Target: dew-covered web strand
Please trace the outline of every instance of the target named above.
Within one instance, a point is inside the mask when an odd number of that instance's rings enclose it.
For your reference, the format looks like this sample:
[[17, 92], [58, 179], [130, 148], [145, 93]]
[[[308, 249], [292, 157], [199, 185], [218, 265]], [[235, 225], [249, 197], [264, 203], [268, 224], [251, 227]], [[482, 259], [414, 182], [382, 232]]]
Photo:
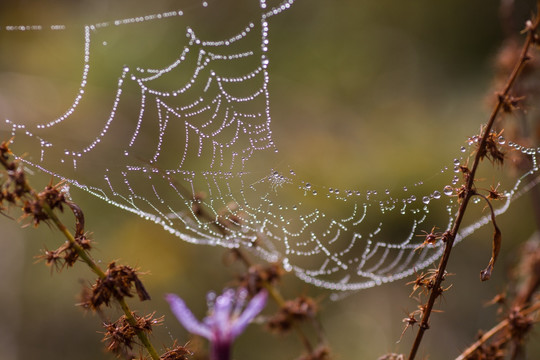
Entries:
[[[270, 154], [286, 158], [287, 154], [277, 154], [271, 127], [269, 34], [272, 17], [286, 11], [295, 1], [261, 2], [257, 16], [236, 26], [234, 32], [211, 38], [201, 36], [182, 10], [177, 10], [103, 22], [83, 26], [82, 74], [78, 91], [67, 109], [57, 118], [37, 124], [25, 124], [23, 119], [6, 119], [21, 155], [28, 151], [22, 145], [35, 143], [39, 153], [20, 158], [29, 165], [64, 179], [109, 203], [157, 223], [180, 238], [191, 243], [249, 249], [268, 261], [278, 261], [304, 281], [325, 288], [344, 291], [364, 289], [406, 277], [433, 263], [442, 254], [442, 247], [437, 242], [419, 249], [425, 239], [418, 235], [436, 226], [443, 232], [451, 227], [457, 206], [456, 188], [461, 180], [460, 167], [476, 144], [475, 139], [457, 151], [458, 156], [433, 177], [398, 189], [342, 189], [305, 180], [292, 169], [285, 166], [274, 167], [266, 160]], [[107, 43], [102, 31], [111, 30], [129, 33], [133, 27], [167, 20], [176, 23], [174, 36], [185, 36], [185, 41], [176, 50], [176, 58], [160, 67], [124, 64], [113, 76], [118, 78], [108, 117], [83, 121], [97, 122], [99, 131], [84, 144], [75, 146], [52, 135], [60, 125], [85, 118], [82, 109], [91, 75], [102, 70], [102, 64], [94, 60], [95, 36]], [[506, 198], [496, 210], [497, 214], [503, 213], [530, 178], [537, 175], [537, 149], [506, 142], [501, 137], [501, 145], [526, 154], [534, 166], [505, 192]], [[487, 216], [462, 229], [456, 239], [457, 243], [489, 221]], [[137, 113], [123, 114], [125, 97], [135, 94], [138, 101]], [[31, 28], [13, 27], [9, 31], [69, 31], [65, 26], [55, 25], [49, 28], [36, 26]], [[211, 10], [215, 3], [207, 2], [200, 7]]]

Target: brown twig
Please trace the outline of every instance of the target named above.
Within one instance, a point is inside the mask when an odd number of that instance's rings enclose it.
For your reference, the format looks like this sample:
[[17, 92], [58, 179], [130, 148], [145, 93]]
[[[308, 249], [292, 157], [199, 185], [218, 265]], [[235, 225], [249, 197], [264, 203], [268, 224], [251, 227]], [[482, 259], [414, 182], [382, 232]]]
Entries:
[[[470, 356], [492, 337], [503, 330], [510, 326], [510, 322], [509, 319], [504, 319], [488, 331], [482, 335], [480, 339], [470, 346], [459, 355], [455, 360], [466, 360]], [[540, 310], [540, 302], [538, 302], [533, 305], [520, 311], [519, 314], [523, 316], [529, 315], [539, 310]]]
[[[430, 294], [415, 340], [410, 351], [408, 359], [413, 360], [415, 357], [420, 346], [425, 330], [429, 328], [429, 318], [434, 306], [436, 300], [440, 294], [440, 286], [448, 263], [455, 238], [457, 235], [467, 208], [469, 202], [474, 193], [474, 180], [476, 172], [480, 162], [494, 123], [504, 104], [505, 100], [509, 95], [512, 87], [522, 69], [529, 59], [528, 52], [531, 46], [535, 41], [535, 34], [540, 22], [540, 16], [536, 15], [535, 20], [527, 22], [527, 36], [518, 60], [501, 93], [499, 94], [497, 102], [490, 116], [487, 124], [483, 129], [483, 134], [478, 146], [479, 151], [477, 151], [469, 176], [467, 176], [462, 200], [458, 209], [455, 220], [446, 240], [445, 248], [438, 267], [438, 272], [433, 289]], [[537, 11], [540, 11], [540, 0], [537, 1]]]
[[[538, 235], [536, 235], [526, 242], [522, 248], [520, 256], [512, 283], [522, 283], [518, 288], [508, 312], [505, 322], [506, 326], [499, 324], [493, 328], [498, 330], [506, 329], [506, 331], [498, 331], [497, 336], [490, 340], [490, 344], [486, 344], [493, 331], [493, 329], [488, 332], [489, 336], [483, 336], [464, 353], [464, 358], [482, 353], [482, 355], [487, 351], [503, 354], [511, 344], [511, 350], [510, 359], [516, 359], [522, 353], [524, 346], [524, 337], [531, 331], [533, 323], [539, 321], [527, 316], [540, 307], [540, 297], [534, 296], [540, 286], [540, 246], [538, 242]], [[505, 304], [505, 296], [497, 296], [494, 303]]]

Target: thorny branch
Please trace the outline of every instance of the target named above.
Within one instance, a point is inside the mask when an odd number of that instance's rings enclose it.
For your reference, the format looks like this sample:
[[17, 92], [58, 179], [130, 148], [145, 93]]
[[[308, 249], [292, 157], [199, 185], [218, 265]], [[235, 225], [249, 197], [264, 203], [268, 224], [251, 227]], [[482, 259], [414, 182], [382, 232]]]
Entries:
[[[498, 94], [498, 99], [496, 104], [492, 111], [487, 124], [483, 129], [483, 133], [471, 168], [462, 191], [462, 198], [453, 225], [446, 238], [445, 248], [438, 267], [436, 279], [424, 311], [415, 340], [410, 351], [408, 359], [413, 360], [416, 355], [425, 332], [429, 327], [429, 318], [433, 309], [436, 300], [441, 293], [440, 289], [450, 256], [454, 242], [459, 230], [468, 205], [471, 198], [475, 194], [474, 185], [475, 175], [480, 162], [485, 154], [487, 143], [492, 131], [495, 120], [504, 107], [510, 97], [510, 91], [522, 69], [530, 59], [528, 52], [531, 47], [537, 40], [538, 36], [537, 32], [540, 22], [540, 16], [538, 13], [533, 20], [527, 21], [526, 26], [527, 37], [523, 46], [518, 60], [501, 93]], [[537, 3], [537, 12], [540, 12], [540, 0]]]
[[[459, 355], [455, 360], [464, 360], [468, 358], [484, 344], [491, 338], [502, 331], [511, 326], [511, 321], [507, 318], [498, 323], [498, 324], [482, 335], [479, 340], [478, 340]], [[533, 305], [518, 312], [519, 315], [524, 317], [533, 313], [540, 310], [540, 302], [538, 302]]]
[[[540, 242], [538, 232], [522, 246], [521, 253], [511, 279], [511, 284], [516, 284], [516, 289], [509, 289], [493, 298], [487, 305], [499, 304], [507, 308], [505, 318], [487, 332], [481, 334], [476, 342], [463, 351], [456, 360], [492, 358], [494, 356], [502, 357], [511, 346], [511, 359], [517, 359], [519, 354], [523, 353], [524, 340], [531, 330], [533, 325], [539, 321], [540, 297], [534, 295], [540, 287]], [[507, 305], [507, 293], [515, 293], [511, 306]], [[498, 312], [503, 311], [502, 306]]]

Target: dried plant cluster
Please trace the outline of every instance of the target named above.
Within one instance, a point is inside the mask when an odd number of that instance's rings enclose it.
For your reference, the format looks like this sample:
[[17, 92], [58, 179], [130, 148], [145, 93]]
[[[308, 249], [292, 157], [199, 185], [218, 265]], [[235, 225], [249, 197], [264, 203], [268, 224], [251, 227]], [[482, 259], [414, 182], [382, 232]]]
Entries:
[[[149, 300], [150, 296], [145, 289], [136, 270], [131, 267], [111, 262], [105, 271], [91, 257], [92, 243], [84, 229], [84, 216], [82, 210], [75, 204], [67, 200], [61, 189], [61, 183], [55, 186], [49, 185], [41, 192], [34, 191], [27, 180], [24, 169], [20, 162], [14, 159], [9, 149], [9, 143], [3, 142], [0, 146], [0, 163], [5, 170], [2, 174], [0, 211], [4, 214], [8, 208], [19, 208], [22, 212], [21, 220], [30, 223], [37, 228], [43, 222], [55, 227], [64, 235], [66, 241], [55, 250], [44, 249], [37, 259], [42, 260], [53, 269], [59, 272], [80, 262], [85, 263], [98, 277], [90, 289], [83, 289], [81, 307], [98, 313], [102, 316], [105, 330], [103, 340], [106, 344], [107, 350], [125, 358], [133, 358], [131, 351], [135, 345], [143, 346], [151, 359], [165, 358], [160, 357], [149, 339], [153, 327], [163, 322], [161, 318], [154, 318], [154, 314], [140, 316], [131, 311], [126, 301], [126, 297], [132, 297], [135, 291], [141, 301]], [[55, 213], [69, 207], [75, 218], [75, 234], [71, 233]], [[119, 304], [124, 313], [117, 321], [109, 321], [104, 312], [104, 307], [112, 307], [113, 302]], [[170, 354], [186, 354], [190, 352], [178, 346], [167, 352], [166, 359], [187, 359], [184, 355], [172, 358]]]
[[[208, 359], [208, 355], [193, 342], [187, 347], [174, 344], [160, 356], [150, 340], [153, 328], [163, 323], [163, 317], [155, 317], [154, 313], [141, 316], [130, 310], [126, 300], [136, 295], [141, 302], [151, 299], [140, 278], [141, 273], [136, 268], [111, 262], [103, 269], [92, 259], [91, 252], [93, 243], [86, 231], [83, 211], [64, 196], [61, 183], [56, 185], [49, 184], [39, 193], [30, 186], [23, 167], [11, 154], [8, 141], [0, 144], [0, 163], [4, 169], [0, 178], [0, 212], [7, 216], [8, 208], [19, 208], [22, 214], [20, 220], [25, 224], [37, 227], [43, 223], [57, 228], [67, 240], [54, 250], [45, 249], [36, 257], [58, 273], [79, 263], [85, 263], [97, 277], [92, 285], [83, 289], [81, 307], [99, 314], [103, 320], [103, 340], [106, 350], [120, 358], [131, 359]], [[491, 215], [493, 230], [491, 258], [487, 266], [480, 274], [482, 282], [491, 278], [501, 247], [502, 233], [497, 224], [492, 202], [503, 199], [504, 195], [498, 191], [498, 184], [491, 184], [489, 189], [480, 188], [475, 177], [479, 166], [486, 158], [493, 166], [502, 167], [510, 158], [515, 167], [525, 166], [523, 158], [511, 152], [499, 141], [504, 131], [521, 142], [531, 143], [539, 139], [532, 139], [507, 119], [527, 109], [529, 99], [540, 96], [540, 79], [530, 80], [540, 73], [540, 62], [533, 56], [533, 49], [540, 45], [538, 30], [540, 17], [527, 21], [524, 31], [527, 37], [521, 48], [512, 34], [498, 57], [499, 73], [507, 74], [504, 81], [498, 74], [496, 85], [500, 90], [496, 93], [494, 108], [488, 121], [480, 130], [479, 134], [467, 140], [475, 146], [467, 162], [459, 167], [463, 181], [452, 189], [459, 205], [452, 228], [440, 233], [435, 225], [428, 231], [422, 231], [423, 242], [415, 251], [441, 243], [445, 249], [438, 267], [416, 274], [416, 278], [408, 283], [412, 289], [410, 295], [418, 301], [417, 309], [409, 313], [402, 319], [403, 327], [402, 338], [410, 328], [417, 328], [417, 334], [407, 358], [411, 360], [416, 357], [425, 333], [430, 327], [429, 319], [439, 299], [452, 285], [442, 285], [449, 275], [447, 266], [454, 242], [471, 199], [476, 197], [484, 200]], [[498, 306], [502, 320], [489, 331], [479, 333], [478, 339], [457, 358], [478, 360], [517, 359], [524, 353], [524, 346], [537, 319], [540, 308], [540, 239], [526, 243], [515, 277], [509, 284], [520, 284], [495, 297], [489, 304]], [[262, 316], [267, 329], [280, 335], [295, 331], [306, 351], [297, 360], [331, 360], [331, 352], [318, 317], [320, 306], [317, 300], [303, 295], [287, 300], [283, 298], [279, 290], [281, 279], [285, 272], [279, 264], [254, 264], [241, 249], [230, 250], [233, 260], [243, 264], [245, 271], [236, 278], [236, 286], [255, 302], [263, 291], [279, 306], [275, 314]], [[214, 219], [199, 202], [206, 196], [199, 192], [193, 200], [193, 213], [201, 219]], [[75, 230], [72, 234], [56, 214], [68, 209], [74, 214]], [[221, 221], [216, 229], [221, 231], [242, 225], [242, 218], [234, 218], [227, 222]], [[114, 304], [118, 304], [124, 313], [116, 320], [109, 320], [105, 311]], [[389, 353], [378, 360], [404, 360], [404, 354]], [[198, 329], [203, 334], [210, 320], [210, 316]], [[305, 326], [311, 327], [312, 338], [306, 334]], [[228, 358], [212, 355], [212, 360]], [[540, 120], [535, 127], [540, 135]]]

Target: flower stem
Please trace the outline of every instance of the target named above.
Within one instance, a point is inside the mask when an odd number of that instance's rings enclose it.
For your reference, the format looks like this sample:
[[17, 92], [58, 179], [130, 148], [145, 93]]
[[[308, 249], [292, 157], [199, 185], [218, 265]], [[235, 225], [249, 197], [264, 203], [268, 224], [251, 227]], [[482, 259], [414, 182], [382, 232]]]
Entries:
[[211, 360], [230, 360], [231, 358], [231, 343], [225, 342], [212, 342], [211, 356]]

